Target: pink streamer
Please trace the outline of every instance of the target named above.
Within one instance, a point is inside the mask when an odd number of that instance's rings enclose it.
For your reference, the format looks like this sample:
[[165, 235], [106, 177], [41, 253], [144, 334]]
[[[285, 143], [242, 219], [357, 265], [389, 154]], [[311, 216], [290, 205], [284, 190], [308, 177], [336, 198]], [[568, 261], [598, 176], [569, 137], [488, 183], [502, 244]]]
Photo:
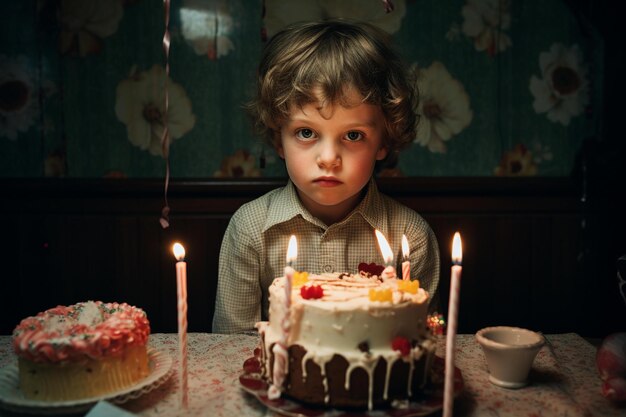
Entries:
[[164, 89], [164, 94], [163, 131], [161, 142], [162, 150], [166, 165], [166, 170], [164, 190], [164, 201], [165, 205], [162, 210], [160, 219], [159, 221], [163, 229], [169, 227], [169, 215], [170, 209], [167, 196], [169, 183], [170, 172], [169, 149], [170, 145], [168, 123], [169, 97], [167, 85], [167, 79], [169, 79], [170, 72], [169, 61], [170, 39], [169, 25], [170, 15], [170, 0], [163, 0], [164, 4], [164, 13], [165, 27], [163, 39], [163, 48], [165, 57], [166, 80], [163, 87]]
[[393, 11], [394, 10], [394, 6], [391, 0], [383, 0], [383, 2], [385, 9], [386, 13], [389, 13]]

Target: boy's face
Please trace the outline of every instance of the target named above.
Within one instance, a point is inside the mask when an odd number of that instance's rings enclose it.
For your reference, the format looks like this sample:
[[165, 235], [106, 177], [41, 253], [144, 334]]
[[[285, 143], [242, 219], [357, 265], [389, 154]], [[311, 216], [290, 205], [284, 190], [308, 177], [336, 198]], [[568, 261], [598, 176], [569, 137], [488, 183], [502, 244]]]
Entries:
[[298, 192], [303, 205], [314, 215], [327, 224], [331, 224], [344, 218], [360, 202], [360, 193], [372, 175], [376, 161], [384, 159], [388, 152], [382, 143], [385, 132], [385, 120], [380, 106], [360, 102], [362, 97], [352, 89], [345, 94], [349, 104], [347, 108], [339, 104], [330, 105], [320, 108], [321, 103], [310, 103], [301, 107], [292, 106], [288, 120], [281, 127], [277, 150], [280, 156], [285, 159], [288, 173]]

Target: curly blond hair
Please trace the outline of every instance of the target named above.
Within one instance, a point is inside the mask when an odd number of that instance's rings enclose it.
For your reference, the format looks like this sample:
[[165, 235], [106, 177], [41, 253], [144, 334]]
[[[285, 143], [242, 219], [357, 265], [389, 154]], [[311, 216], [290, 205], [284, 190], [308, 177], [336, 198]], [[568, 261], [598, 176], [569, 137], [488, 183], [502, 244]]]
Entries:
[[358, 23], [341, 20], [326, 21], [301, 23], [290, 25], [273, 36], [264, 49], [258, 70], [256, 97], [246, 105], [258, 132], [270, 145], [274, 146], [280, 126], [288, 119], [290, 109], [293, 105], [300, 106], [319, 101], [321, 96], [322, 103], [347, 105], [346, 93], [348, 88], [354, 88], [361, 94], [364, 102], [380, 106], [386, 121], [386, 136], [382, 140], [388, 151], [387, 160], [394, 158], [397, 151], [411, 143], [415, 137], [417, 95], [405, 64], [391, 46], [388, 34], [368, 23]]

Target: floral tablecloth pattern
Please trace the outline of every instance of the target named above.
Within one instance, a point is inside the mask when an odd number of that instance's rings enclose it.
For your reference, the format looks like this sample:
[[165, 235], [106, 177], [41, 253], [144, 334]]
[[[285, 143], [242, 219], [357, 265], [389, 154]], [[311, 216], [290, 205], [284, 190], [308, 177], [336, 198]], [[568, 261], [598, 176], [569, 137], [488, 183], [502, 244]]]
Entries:
[[[456, 344], [456, 366], [461, 370], [465, 383], [465, 388], [455, 403], [455, 416], [512, 416], [529, 417], [552, 416], [574, 417], [581, 416], [626, 416], [626, 408], [618, 408], [600, 395], [601, 383], [595, 364], [596, 348], [577, 334], [546, 335], [548, 342], [539, 353], [531, 371], [529, 386], [516, 390], [503, 389], [493, 385], [488, 381], [488, 373], [483, 354], [473, 335], [459, 335]], [[178, 357], [177, 334], [154, 334], [150, 336], [150, 346], [170, 355], [174, 361], [174, 371], [168, 381], [153, 391], [119, 406], [126, 410], [141, 416], [228, 416], [241, 417], [274, 415], [252, 396], [241, 389], [238, 377], [241, 373], [244, 360], [252, 356], [259, 339], [253, 335], [226, 335], [199, 333], [191, 333], [188, 337], [188, 362], [189, 406], [186, 411], [179, 408]], [[0, 336], [0, 367], [17, 362], [12, 349], [10, 336]], [[437, 355], [443, 356], [445, 349], [445, 338], [439, 337]]]

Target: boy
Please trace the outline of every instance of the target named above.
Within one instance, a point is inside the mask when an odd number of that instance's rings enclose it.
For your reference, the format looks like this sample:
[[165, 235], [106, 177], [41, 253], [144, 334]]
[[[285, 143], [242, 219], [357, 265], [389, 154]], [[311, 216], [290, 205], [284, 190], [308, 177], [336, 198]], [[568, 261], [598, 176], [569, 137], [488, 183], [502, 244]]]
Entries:
[[415, 136], [415, 102], [411, 84], [406, 80], [404, 65], [388, 44], [384, 34], [370, 25], [349, 23], [344, 21], [328, 21], [293, 25], [276, 34], [265, 47], [259, 68], [257, 97], [247, 106], [260, 131], [285, 162], [289, 178], [287, 185], [242, 206], [233, 216], [226, 231], [220, 252], [218, 286], [213, 331], [220, 333], [254, 331], [255, 322], [268, 319], [268, 289], [273, 279], [283, 275], [289, 237], [292, 233], [298, 238], [298, 255], [294, 265], [296, 270], [317, 273], [337, 271], [356, 273], [359, 262], [384, 264], [374, 233], [377, 228], [385, 235], [394, 251], [394, 263], [399, 272], [402, 259], [400, 244], [402, 233], [408, 237], [410, 248], [411, 274], [431, 296], [431, 310], [435, 307], [439, 277], [439, 255], [436, 237], [425, 220], [412, 210], [379, 193], [372, 177], [376, 166], [395, 156], [399, 149], [409, 144]]

